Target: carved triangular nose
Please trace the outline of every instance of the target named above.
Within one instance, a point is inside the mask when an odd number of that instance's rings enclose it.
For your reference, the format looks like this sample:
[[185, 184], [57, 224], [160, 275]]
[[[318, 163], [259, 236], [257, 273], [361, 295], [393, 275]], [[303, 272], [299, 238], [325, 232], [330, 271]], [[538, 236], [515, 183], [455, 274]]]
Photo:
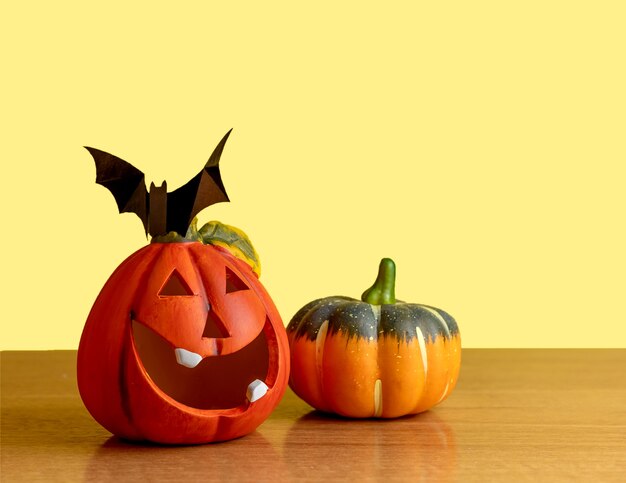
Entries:
[[202, 337], [207, 338], [226, 338], [231, 336], [224, 324], [216, 314], [209, 308], [206, 322]]

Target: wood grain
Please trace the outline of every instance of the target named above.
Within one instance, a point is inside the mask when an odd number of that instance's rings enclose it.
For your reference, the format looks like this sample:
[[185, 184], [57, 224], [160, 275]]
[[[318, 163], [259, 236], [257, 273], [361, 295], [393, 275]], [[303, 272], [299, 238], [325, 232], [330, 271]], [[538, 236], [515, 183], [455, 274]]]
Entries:
[[113, 437], [92, 420], [79, 399], [75, 379], [75, 351], [30, 352], [3, 352], [1, 356], [2, 388], [1, 481], [181, 481], [319, 481], [324, 480], [393, 481], [624, 481], [626, 470], [626, 350], [464, 350], [460, 381], [455, 391], [445, 403], [421, 415], [388, 421], [350, 420], [328, 417], [313, 410], [289, 391], [275, 412], [256, 432], [235, 441], [201, 446], [173, 447], [127, 443]]

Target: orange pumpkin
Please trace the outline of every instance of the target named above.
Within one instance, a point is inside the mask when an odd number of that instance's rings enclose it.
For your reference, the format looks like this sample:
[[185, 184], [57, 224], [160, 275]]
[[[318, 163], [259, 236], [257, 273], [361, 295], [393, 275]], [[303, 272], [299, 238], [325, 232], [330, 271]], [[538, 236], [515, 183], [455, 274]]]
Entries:
[[[109, 431], [124, 438], [169, 443], [198, 443], [236, 438], [252, 431], [267, 418], [284, 393], [288, 375], [288, 349], [280, 316], [270, 298], [250, 268], [223, 249], [198, 242], [184, 243], [153, 243], [139, 250], [120, 265], [104, 286], [91, 311], [82, 334], [78, 356], [78, 381], [81, 397], [93, 417]], [[268, 387], [265, 396], [251, 402], [247, 396], [248, 386], [255, 381], [261, 381]], [[194, 367], [193, 353], [202, 358]]]
[[[200, 443], [233, 439], [251, 432], [266, 419], [279, 402], [287, 386], [289, 369], [288, 346], [285, 330], [279, 314], [270, 297], [257, 278], [258, 262], [251, 266], [238, 258], [256, 255], [245, 236], [230, 227], [212, 222], [198, 232], [194, 222], [184, 237], [176, 232], [153, 234], [152, 242], [126, 259], [109, 278], [93, 305], [83, 331], [78, 352], [77, 371], [79, 391], [85, 405], [94, 418], [109, 431], [123, 438], [175, 444]], [[234, 255], [228, 249], [204, 243], [215, 241], [229, 247], [224, 232], [238, 243]], [[148, 230], [163, 229], [168, 225], [156, 219], [153, 212], [146, 225]], [[164, 188], [160, 199], [152, 200], [154, 212], [167, 201]], [[127, 181], [114, 178], [102, 168], [115, 188]], [[123, 161], [115, 160], [117, 170], [132, 170]], [[195, 183], [202, 196], [214, 196], [201, 191], [208, 181]]]
[[347, 297], [327, 297], [310, 302], [297, 312], [287, 327], [291, 356], [290, 385], [296, 394], [318, 410], [356, 418], [390, 418], [422, 412], [443, 401], [455, 387], [460, 369], [461, 347], [458, 327], [454, 319], [444, 311], [427, 305], [400, 302], [395, 300], [395, 263], [389, 259], [382, 259], [375, 285], [364, 293], [361, 301]]

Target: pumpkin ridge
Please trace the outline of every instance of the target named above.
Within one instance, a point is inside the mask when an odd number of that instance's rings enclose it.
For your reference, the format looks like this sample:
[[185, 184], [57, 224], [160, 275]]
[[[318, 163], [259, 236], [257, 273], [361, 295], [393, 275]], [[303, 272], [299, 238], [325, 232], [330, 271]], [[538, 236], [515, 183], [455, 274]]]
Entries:
[[437, 321], [443, 329], [444, 330], [444, 334], [442, 334], [445, 338], [449, 339], [451, 335], [450, 332], [447, 322], [443, 318], [439, 312], [430, 307], [422, 305], [419, 306], [425, 308], [428, 312], [435, 316], [435, 317]]
[[[126, 363], [130, 349], [129, 344], [132, 344], [132, 325], [133, 313], [132, 307], [126, 322], [127, 326], [128, 337], [125, 336], [120, 357], [118, 381], [119, 393], [121, 397], [121, 405], [123, 413], [127, 418], [130, 425], [137, 434], [138, 439], [142, 439], [146, 437], [138, 428], [134, 419], [127, 381]], [[154, 246], [159, 248], [151, 248], [149, 253], [151, 258], [148, 262], [146, 269], [139, 280], [138, 286], [144, 285], [149, 274], [151, 274], [157, 262], [159, 257], [163, 250], [163, 246], [159, 246], [155, 244]], [[133, 298], [131, 303], [131, 307], [136, 305], [137, 301]], [[150, 248], [152, 245], [148, 245]]]
[[[327, 340], [329, 320], [325, 320], [320, 326], [315, 342], [315, 359], [316, 375], [319, 382], [320, 394], [325, 407], [330, 407], [330, 402], [326, 399], [324, 388], [325, 387], [324, 380], [324, 370], [323, 366], [325, 345]], [[319, 341], [320, 337], [323, 337], [323, 341]]]
[[363, 339], [371, 341], [378, 338], [378, 328], [375, 315], [371, 309], [370, 304], [356, 300], [352, 300], [337, 304], [331, 314], [329, 321], [329, 333], [333, 335], [338, 334], [345, 335], [348, 343], [354, 337], [356, 340]]
[[202, 278], [202, 275], [199, 268], [199, 260], [194, 250], [187, 249], [186, 252], [189, 259], [193, 268], [194, 272], [198, 278], [202, 283], [199, 284], [207, 301], [209, 299], [206, 290], [204, 282]]
[[296, 338], [305, 337], [312, 342], [316, 339], [319, 329], [324, 320], [328, 320], [336, 308], [331, 302], [353, 302], [357, 300], [348, 297], [334, 296], [336, 297], [321, 298], [309, 303], [298, 312], [292, 319], [287, 328], [288, 332], [293, 330]]
[[[118, 387], [121, 400], [121, 406], [122, 412], [126, 419], [129, 425], [135, 432], [138, 438], [143, 438], [144, 436], [137, 429], [134, 422], [131, 405], [127, 388], [126, 368], [124, 362], [127, 358], [128, 350], [128, 346], [130, 339], [126, 338], [122, 345], [120, 356], [120, 361], [118, 371]], [[130, 324], [130, 319], [133, 317], [129, 317], [128, 323]]]
[[448, 329], [449, 335], [451, 337], [458, 336], [459, 332], [458, 324], [457, 324], [455, 319], [449, 314], [443, 310], [429, 305], [423, 304], [418, 304], [424, 307], [428, 308], [434, 311], [441, 316], [445, 323]]
[[[392, 332], [401, 341], [411, 342], [416, 336], [415, 327], [419, 326], [427, 343], [432, 343], [439, 336], [449, 339], [458, 333], [458, 328], [454, 322], [455, 334], [450, 329], [448, 323], [435, 309], [419, 304], [399, 304], [383, 306], [383, 331], [384, 335], [389, 336]], [[453, 320], [448, 314], [449, 319]]]
[[289, 323], [287, 328], [288, 332], [296, 332], [297, 326], [307, 316], [310, 311], [315, 308], [318, 304], [324, 300], [323, 298], [318, 298], [308, 303], [298, 310], [291, 319]]
[[446, 384], [443, 391], [441, 396], [438, 400], [439, 403], [447, 396], [449, 385], [450, 387], [450, 372], [451, 360], [453, 357], [452, 351], [447, 347], [449, 345], [449, 341], [444, 338], [443, 343], [444, 347], [448, 349], [446, 352], [448, 357], [447, 358], [445, 368], [446, 366], [445, 374], [445, 378]]
[[[151, 244], [147, 247], [157, 247], [155, 248], [151, 248], [150, 254], [152, 258], [149, 261], [144, 271], [139, 280], [138, 286], [146, 286], [149, 277], [153, 272], [154, 268], [166, 245], [164, 244]], [[132, 301], [132, 306], [137, 306], [138, 302], [137, 298], [138, 296], [136, 293]], [[133, 317], [132, 310], [130, 316]]]
[[376, 353], [375, 357], [376, 363], [376, 371], [374, 386], [374, 410], [371, 417], [377, 418], [381, 417], [385, 408], [382, 374], [382, 368], [385, 364], [382, 351], [380, 350], [379, 341], [378, 339], [381, 333], [382, 305], [376, 305], [368, 303], [370, 310], [374, 316], [376, 336], [377, 334], [376, 341], [369, 340], [374, 343], [373, 348]]

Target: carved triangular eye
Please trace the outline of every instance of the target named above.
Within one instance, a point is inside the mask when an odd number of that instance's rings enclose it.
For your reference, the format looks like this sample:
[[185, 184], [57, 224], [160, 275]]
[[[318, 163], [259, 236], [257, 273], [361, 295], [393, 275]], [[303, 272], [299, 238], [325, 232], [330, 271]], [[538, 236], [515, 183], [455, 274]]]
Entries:
[[168, 279], [163, 286], [159, 292], [159, 296], [187, 296], [194, 295], [193, 291], [190, 288], [178, 272], [176, 269], [170, 275]]
[[245, 282], [237, 275], [233, 271], [226, 267], [226, 294], [230, 293], [243, 290], [248, 290], [249, 288]]

